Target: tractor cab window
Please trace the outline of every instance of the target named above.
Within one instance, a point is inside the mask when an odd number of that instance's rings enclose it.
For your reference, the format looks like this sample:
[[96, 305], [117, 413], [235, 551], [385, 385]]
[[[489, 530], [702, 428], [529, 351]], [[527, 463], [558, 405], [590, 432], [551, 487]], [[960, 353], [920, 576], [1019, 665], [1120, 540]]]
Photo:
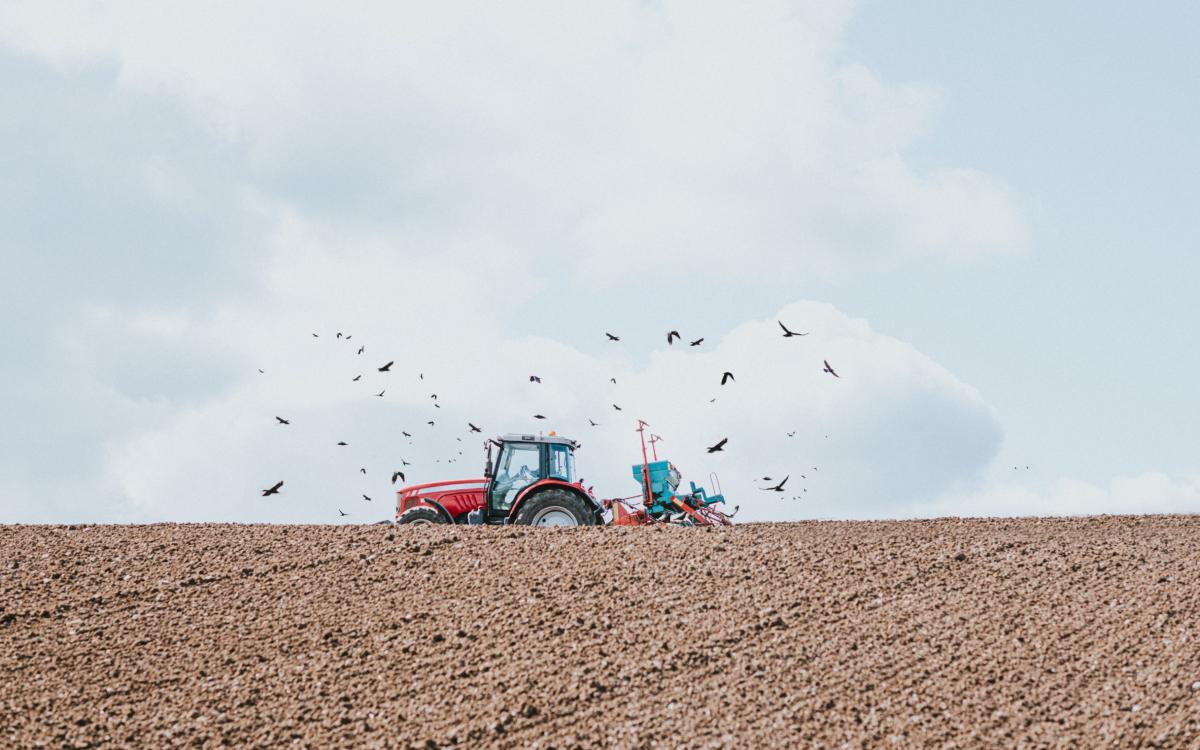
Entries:
[[540, 478], [540, 465], [539, 446], [535, 444], [506, 443], [497, 462], [492, 495], [495, 507], [500, 510], [509, 510], [519, 491]]
[[569, 482], [575, 482], [573, 454], [566, 445], [551, 444], [550, 446], [549, 476]]

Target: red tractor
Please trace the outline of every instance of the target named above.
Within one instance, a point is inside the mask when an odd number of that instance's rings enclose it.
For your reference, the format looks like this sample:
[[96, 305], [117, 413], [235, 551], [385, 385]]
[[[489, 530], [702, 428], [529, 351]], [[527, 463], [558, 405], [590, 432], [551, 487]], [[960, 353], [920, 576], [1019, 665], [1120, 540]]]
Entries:
[[[551, 435], [507, 434], [488, 441], [485, 478], [437, 482], [404, 487], [398, 492], [396, 523], [426, 524], [441, 523], [502, 524], [507, 523], [540, 526], [567, 526], [605, 524], [603, 505], [575, 477], [574, 450], [580, 446], [573, 440]], [[493, 446], [500, 449], [493, 464]]]

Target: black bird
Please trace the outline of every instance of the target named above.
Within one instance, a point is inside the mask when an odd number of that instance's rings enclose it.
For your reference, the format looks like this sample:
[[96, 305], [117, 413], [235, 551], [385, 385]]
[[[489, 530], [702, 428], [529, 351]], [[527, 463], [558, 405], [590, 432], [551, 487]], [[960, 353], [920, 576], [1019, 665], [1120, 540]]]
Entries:
[[468, 425], [471, 433], [477, 433], [481, 432], [481, 428], [480, 428], [469, 422]]
[[374, 395], [377, 397], [383, 397], [385, 393], [385, 389], [383, 390], [381, 390], [381, 392], [377, 394]]
[[402, 431], [402, 435], [403, 435], [410, 438], [413, 436], [411, 434], [406, 432], [407, 431]]
[[614, 384], [616, 384], [616, 379], [614, 378], [610, 378], [610, 382]]
[[356, 382], [360, 380], [362, 376], [360, 373], [359, 375], [358, 375], [352, 379], [352, 382]]
[[762, 481], [771, 481], [771, 477], [767, 476], [766, 476], [762, 478]]
[[609, 340], [614, 341], [620, 341], [619, 337], [607, 332], [605, 334]]
[[372, 498], [371, 498], [365, 494], [362, 494], [362, 496], [366, 501], [371, 502], [372, 500]]
[[710, 403], [715, 403], [716, 400], [718, 400], [714, 397], [715, 398], [710, 399]]
[[258, 370], [258, 371], [260, 374], [264, 374], [264, 369], [263, 371], [260, 367]]
[[352, 335], [346, 335], [344, 339], [348, 341], [352, 339]]
[[394, 361], [390, 361], [377, 369], [380, 372], [388, 372], [394, 363]]
[[281, 480], [271, 487], [267, 489], [262, 490], [262, 496], [264, 497], [277, 494], [279, 493], [279, 489], [283, 486], [284, 482]]
[[781, 321], [777, 321], [779, 325], [782, 329], [784, 331], [783, 336], [786, 337], [801, 336], [805, 336], [809, 333], [804, 333], [794, 332], [788, 329]]
[[365, 351], [365, 346], [360, 346], [359, 350], [358, 350], [357, 354], [360, 355]]
[[793, 432], [788, 432], [787, 435], [789, 437], [794, 437], [795, 433], [795, 431], [791, 431]]
[[440, 409], [440, 405], [435, 402], [434, 407]]
[[408, 462], [402, 458], [401, 457], [401, 462], [403, 466], [410, 466], [412, 462]]
[[674, 330], [670, 330], [667, 335], [667, 340], [669, 345], [672, 345], [674, 340], [680, 338], [680, 334]]
[[724, 438], [713, 446], [708, 447], [707, 450], [708, 453], [722, 452], [725, 446], [728, 441], [728, 438]]
[[599, 425], [589, 418], [589, 420], [588, 418], [589, 423], [592, 427], [599, 426]]
[[532, 417], [539, 420], [543, 420], [547, 418], [543, 415], [539, 414], [536, 414]]
[[723, 373], [720, 384], [723, 386], [728, 381], [732, 380], [736, 382], [734, 377], [731, 372], [727, 371]]
[[312, 333], [312, 337], [317, 338], [319, 338], [319, 335], [316, 333]]
[[290, 421], [281, 417], [277, 416], [275, 418], [279, 424], [284, 425], [291, 425]]
[[438, 397], [436, 393], [435, 394], [431, 394], [431, 399], [436, 400], [437, 400]]
[[689, 343], [689, 346], [693, 347], [698, 346], [704, 341], [704, 338], [702, 337]]
[[535, 375], [531, 375], [529, 378], [530, 383], [531, 382], [540, 383], [543, 381], [542, 380], [539, 376]]
[[423, 373], [420, 373], [419, 375], [419, 379], [423, 380]]
[[360, 473], [364, 475], [367, 473], [365, 467], [361, 468], [360, 469]]
[[343, 334], [341, 332], [337, 332], [336, 334], [336, 338], [339, 339], [343, 338]]
[[342, 509], [338, 509], [339, 516], [341, 517], [345, 517], [349, 515], [341, 510]]
[[612, 404], [614, 409], [617, 411], [621, 411], [622, 410], [621, 407], [620, 407], [614, 403], [615, 404]]
[[398, 477], [402, 481], [407, 481], [404, 472], [400, 471], [393, 471], [391, 479], [391, 483], [394, 485]]
[[765, 488], [760, 488], [766, 491], [784, 492], [783, 488], [786, 483], [790, 477], [789, 475], [777, 485], [771, 487]]
[[456, 441], [461, 442], [463, 442], [462, 441], [461, 437], [456, 437]]
[[823, 360], [824, 366], [823, 371], [828, 373], [834, 376], [840, 378], [840, 376], [834, 370], [830, 365], [827, 360]]
[[346, 446], [349, 444], [343, 441], [339, 441], [337, 444], [337, 446]]
[[433, 426], [434, 426], [435, 422], [432, 420], [431, 420], [427, 422], [428, 425]]

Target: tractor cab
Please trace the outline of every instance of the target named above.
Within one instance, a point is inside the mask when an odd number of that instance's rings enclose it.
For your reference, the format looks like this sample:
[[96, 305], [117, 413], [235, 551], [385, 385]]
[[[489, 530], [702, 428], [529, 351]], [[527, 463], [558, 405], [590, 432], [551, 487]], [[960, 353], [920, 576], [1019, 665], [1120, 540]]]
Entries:
[[[493, 524], [514, 522], [527, 500], [547, 489], [556, 488], [567, 491], [581, 499], [589, 499], [576, 479], [574, 450], [580, 446], [575, 440], [551, 434], [547, 436], [537, 436], [530, 434], [506, 434], [488, 441], [485, 474], [487, 481], [484, 504], [478, 515], [472, 514], [472, 521]], [[576, 513], [567, 512], [554, 506], [536, 514], [537, 519], [530, 519], [534, 525], [577, 525], [580, 521]], [[593, 502], [588, 502], [588, 510], [598, 509]]]

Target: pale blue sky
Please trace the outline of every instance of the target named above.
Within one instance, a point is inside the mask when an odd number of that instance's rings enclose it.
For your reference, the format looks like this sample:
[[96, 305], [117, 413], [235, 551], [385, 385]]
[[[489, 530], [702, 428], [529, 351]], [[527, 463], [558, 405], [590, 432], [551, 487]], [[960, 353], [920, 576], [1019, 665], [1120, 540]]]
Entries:
[[[451, 468], [467, 418], [498, 432], [527, 428], [528, 412], [547, 411], [589, 446], [580, 463], [605, 495], [627, 494], [628, 428], [608, 405], [654, 418], [690, 479], [718, 469], [753, 518], [911, 516], [943, 513], [1200, 511], [1200, 338], [1196, 280], [1200, 275], [1200, 157], [1195, 4], [937, 3], [677, 3], [568, 6], [370, 5], [334, 15], [315, 4], [256, 5], [258, 20], [225, 7], [96, 6], [85, 12], [19, 2], [0, 24], [0, 86], [22, 105], [0, 124], [0, 251], [5, 259], [0, 408], [8, 417], [0, 443], [0, 521], [141, 520], [328, 520], [329, 507], [370, 492], [386, 516], [386, 470], [403, 454], [421, 481], [477, 472], [474, 443]], [[383, 402], [345, 388], [362, 363], [309, 338], [342, 329], [450, 395], [434, 415], [422, 382], [393, 381]], [[755, 478], [817, 463], [827, 467], [805, 503], [774, 505], [755, 490]], [[804, 348], [778, 349], [775, 317], [818, 328]], [[661, 335], [672, 327], [707, 344], [688, 353], [667, 349]], [[443, 424], [412, 446], [397, 431], [435, 415]], [[740, 378], [711, 408], [712, 374], [730, 367]], [[258, 503], [257, 488], [287, 477], [287, 503]], [[835, 385], [811, 367], [836, 354], [848, 377]], [[742, 449], [714, 459], [700, 449], [725, 434]], [[324, 444], [354, 431], [355, 452], [326, 455]], [[280, 434], [272, 414], [300, 412], [299, 429]], [[548, 374], [545, 390], [529, 391], [526, 369]], [[619, 349], [602, 338], [605, 329], [623, 334]]]

